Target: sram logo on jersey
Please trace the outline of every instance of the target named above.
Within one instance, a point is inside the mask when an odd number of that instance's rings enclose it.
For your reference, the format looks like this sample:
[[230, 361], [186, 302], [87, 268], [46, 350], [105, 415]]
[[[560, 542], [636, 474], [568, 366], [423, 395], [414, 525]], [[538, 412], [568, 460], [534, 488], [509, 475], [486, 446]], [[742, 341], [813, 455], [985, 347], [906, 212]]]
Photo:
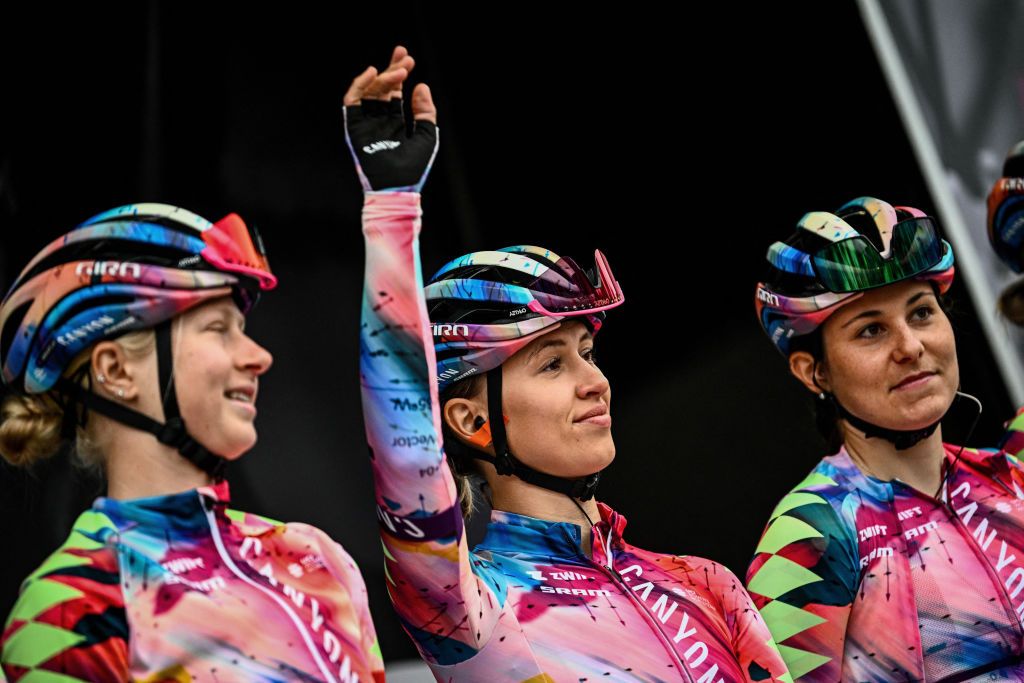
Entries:
[[[590, 589], [544, 585], [539, 585], [538, 589], [542, 592], [551, 594], [594, 597], [601, 596], [610, 596], [611, 592], [604, 589]], [[549, 580], [554, 581], [564, 581], [568, 582], [589, 580], [587, 576], [578, 572], [570, 571], [561, 571], [549, 572], [546, 576], [543, 571], [535, 570], [528, 571], [529, 576], [535, 580], [544, 582]]]
[[75, 272], [77, 276], [105, 276], [126, 278], [130, 276], [132, 278], [137, 279], [141, 278], [141, 269], [139, 265], [135, 263], [131, 263], [115, 261], [97, 261], [93, 262], [83, 262], [78, 264]]

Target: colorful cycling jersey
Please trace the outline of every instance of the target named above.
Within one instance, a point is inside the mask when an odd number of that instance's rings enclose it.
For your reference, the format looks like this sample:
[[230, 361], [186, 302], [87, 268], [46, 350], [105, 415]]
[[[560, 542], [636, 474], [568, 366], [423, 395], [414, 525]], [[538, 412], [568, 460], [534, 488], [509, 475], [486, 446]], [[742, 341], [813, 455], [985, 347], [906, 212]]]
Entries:
[[367, 604], [366, 589], [357, 566], [343, 549], [320, 530], [304, 524], [283, 524], [227, 509], [228, 484], [222, 483], [178, 494], [125, 501], [101, 498], [78, 518], [68, 540], [27, 579], [3, 631], [1, 662], [10, 682], [70, 683], [74, 681], [142, 681], [183, 683], [187, 681], [330, 681], [340, 683], [383, 681], [383, 666]]
[[[944, 500], [938, 500], [896, 480], [884, 482], [860, 472], [845, 450], [826, 458], [775, 508], [748, 572], [748, 587], [775, 637], [794, 678], [799, 681], [913, 681], [1024, 680], [1024, 631], [1021, 624], [1024, 604], [1024, 470], [1015, 457], [1004, 450], [964, 450], [945, 487]], [[946, 445], [946, 459], [953, 463], [960, 448]]]
[[636, 548], [623, 541], [624, 517], [601, 505], [601, 520], [592, 530], [592, 559], [583, 551], [579, 525], [545, 521], [506, 512], [495, 512], [483, 543], [469, 551], [455, 485], [442, 453], [434, 351], [423, 294], [418, 249], [420, 218], [418, 193], [368, 194], [365, 202], [366, 274], [361, 331], [361, 364], [364, 412], [376, 485], [389, 591], [403, 624], [439, 681], [682, 681], [702, 682], [790, 680], [769, 632], [738, 579], [727, 568], [707, 560], [654, 553]]

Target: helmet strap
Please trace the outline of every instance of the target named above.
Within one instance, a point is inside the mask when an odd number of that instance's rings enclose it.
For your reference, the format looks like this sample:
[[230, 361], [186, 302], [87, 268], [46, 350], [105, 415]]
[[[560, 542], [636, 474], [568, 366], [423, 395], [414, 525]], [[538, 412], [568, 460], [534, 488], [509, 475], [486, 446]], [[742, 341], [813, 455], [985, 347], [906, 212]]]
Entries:
[[502, 409], [502, 368], [499, 366], [487, 372], [488, 413], [492, 418], [488, 423], [495, 456], [472, 448], [472, 453], [474, 457], [491, 463], [500, 476], [514, 476], [530, 484], [549, 490], [567, 495], [572, 499], [586, 501], [594, 497], [600, 478], [600, 472], [577, 478], [564, 478], [537, 471], [518, 460], [509, 450]]
[[65, 413], [64, 437], [73, 437], [75, 423], [84, 427], [86, 410], [82, 410], [81, 417], [75, 416], [78, 404], [134, 429], [151, 433], [160, 443], [174, 448], [187, 460], [216, 480], [223, 480], [227, 460], [209, 451], [189, 434], [179, 410], [173, 378], [173, 360], [170, 337], [171, 321], [167, 320], [155, 326], [159, 382], [159, 386], [163, 388], [162, 397], [165, 422], [161, 423], [142, 413], [110, 400], [82, 387], [76, 379], [60, 378], [57, 383]]
[[891, 442], [897, 450], [906, 450], [932, 435], [938, 427], [945, 414], [932, 424], [918, 430], [895, 430], [876, 425], [854, 415], [842, 406], [832, 393], [823, 391], [819, 396], [824, 400], [832, 401], [839, 415], [850, 424], [864, 433], [866, 438], [879, 438]]

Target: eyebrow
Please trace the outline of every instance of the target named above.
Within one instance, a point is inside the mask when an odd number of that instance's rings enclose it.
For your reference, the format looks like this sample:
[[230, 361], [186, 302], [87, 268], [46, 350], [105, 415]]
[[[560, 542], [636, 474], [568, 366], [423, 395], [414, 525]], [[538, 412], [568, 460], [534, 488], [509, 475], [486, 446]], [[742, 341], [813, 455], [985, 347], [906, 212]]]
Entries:
[[[530, 353], [527, 359], [528, 363], [532, 361], [536, 355], [537, 355], [546, 348], [555, 347], [564, 347], [567, 345], [565, 341], [561, 339], [552, 339], [541, 344]], [[584, 330], [576, 342], [578, 343], [588, 338], [593, 339], [592, 333], [584, 326]]]
[[[844, 329], [859, 319], [881, 315], [881, 311], [877, 310], [869, 310], [863, 312], [852, 318], [841, 326]], [[921, 298], [933, 294], [931, 291], [921, 291], [909, 298], [904, 307], [909, 307], [913, 305]]]

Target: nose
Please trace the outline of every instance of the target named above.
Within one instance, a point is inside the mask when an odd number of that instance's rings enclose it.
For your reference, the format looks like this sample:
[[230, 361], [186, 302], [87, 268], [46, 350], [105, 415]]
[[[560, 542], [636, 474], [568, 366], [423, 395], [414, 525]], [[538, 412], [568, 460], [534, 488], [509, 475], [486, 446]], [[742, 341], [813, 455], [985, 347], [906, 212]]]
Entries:
[[897, 363], [911, 362], [917, 360], [923, 353], [925, 348], [919, 332], [905, 322], [895, 327], [893, 335], [894, 340], [893, 353], [893, 358]]
[[597, 366], [583, 361], [584, 371], [576, 387], [577, 396], [580, 398], [585, 398], [602, 395], [609, 390], [610, 384], [602, 372]]
[[239, 356], [239, 364], [244, 368], [254, 373], [254, 376], [260, 376], [269, 370], [273, 363], [273, 356], [269, 351], [247, 335], [243, 335], [244, 339], [243, 349]]

